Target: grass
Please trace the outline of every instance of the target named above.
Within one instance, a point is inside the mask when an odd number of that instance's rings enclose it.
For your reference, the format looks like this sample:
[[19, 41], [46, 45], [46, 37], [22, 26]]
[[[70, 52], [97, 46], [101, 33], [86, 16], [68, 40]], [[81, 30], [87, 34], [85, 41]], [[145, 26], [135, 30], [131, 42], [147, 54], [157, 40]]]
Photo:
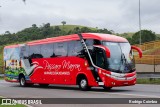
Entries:
[[160, 84], [160, 78], [155, 78], [157, 79], [153, 78], [155, 79], [151, 78], [145, 78], [147, 79], [144, 78], [142, 79], [137, 79], [137, 84]]
[[0, 77], [0, 80], [4, 80], [4, 77]]
[[154, 52], [160, 49], [160, 47], [155, 47], [157, 48], [154, 48], [144, 51], [143, 52], [144, 55], [150, 55]]
[[3, 50], [4, 46], [0, 46], [0, 66], [3, 65]]
[[[64, 32], [70, 32], [68, 31], [72, 30], [77, 27], [81, 28], [86, 27], [88, 26], [73, 25], [63, 25], [65, 26], [61, 25], [55, 25], [57, 26], [62, 30], [66, 31]], [[96, 28], [88, 27], [89, 28], [92, 30], [96, 30]], [[54, 28], [56, 26], [51, 26]]]
[[0, 107], [28, 107], [26, 106], [21, 104], [18, 104], [14, 105], [0, 105]]
[[159, 36], [160, 38], [160, 34], [156, 34], [158, 38]]

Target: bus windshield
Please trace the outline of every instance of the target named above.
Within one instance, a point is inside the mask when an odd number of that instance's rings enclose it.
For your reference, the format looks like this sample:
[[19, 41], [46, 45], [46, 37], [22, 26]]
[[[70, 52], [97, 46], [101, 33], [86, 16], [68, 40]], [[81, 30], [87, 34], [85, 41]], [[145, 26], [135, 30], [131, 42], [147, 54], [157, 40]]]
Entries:
[[111, 55], [110, 58], [107, 58], [108, 68], [111, 72], [124, 73], [126, 73], [134, 71], [135, 67], [135, 64], [133, 59], [133, 55], [132, 53], [130, 44], [127, 42], [122, 43], [112, 42], [104, 42], [104, 46], [107, 46], [110, 50]]

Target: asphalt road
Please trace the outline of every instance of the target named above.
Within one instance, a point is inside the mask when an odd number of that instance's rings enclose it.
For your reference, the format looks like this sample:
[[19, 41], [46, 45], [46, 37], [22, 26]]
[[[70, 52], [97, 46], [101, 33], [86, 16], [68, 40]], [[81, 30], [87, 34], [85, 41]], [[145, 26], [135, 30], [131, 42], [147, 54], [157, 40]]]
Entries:
[[[142, 85], [138, 84], [134, 86], [120, 87], [116, 87], [114, 88], [110, 91], [104, 91], [103, 88], [99, 87], [98, 88], [94, 87], [90, 90], [92, 91], [80, 91], [77, 86], [68, 86], [52, 85], [48, 86], [50, 87], [42, 88], [37, 85], [30, 87], [20, 87], [18, 83], [13, 83], [5, 82], [4, 80], [0, 80], [0, 96], [11, 98], [160, 98], [160, 85]], [[82, 106], [87, 107], [95, 107], [99, 106], [106, 107], [106, 106], [113, 107], [128, 107], [128, 106], [132, 107], [136, 107], [137, 105], [138, 104], [131, 104], [133, 105], [125, 104], [120, 104], [116, 105], [110, 104], [99, 104], [101, 105], [93, 104], [86, 104], [88, 105], [80, 104], [60, 104], [62, 105], [56, 104], [52, 105], [31, 105], [35, 107], [52, 106], [50, 107], [54, 106], [61, 107], [61, 106], [66, 107], [78, 107]], [[160, 104], [153, 105], [153, 104], [145, 104], [141, 105], [138, 105], [140, 107], [159, 107], [160, 105]]]

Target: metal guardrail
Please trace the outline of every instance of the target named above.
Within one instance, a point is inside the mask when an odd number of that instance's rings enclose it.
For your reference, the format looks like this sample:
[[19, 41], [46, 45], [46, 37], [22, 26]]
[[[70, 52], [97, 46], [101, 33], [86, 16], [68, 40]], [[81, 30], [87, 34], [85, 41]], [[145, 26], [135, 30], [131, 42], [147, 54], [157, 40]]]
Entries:
[[150, 73], [152, 72], [148, 73], [149, 72], [145, 73], [137, 73], [137, 78], [140, 79], [160, 79], [160, 73]]
[[142, 59], [141, 57], [140, 59], [139, 56], [135, 56], [135, 63], [138, 64], [145, 64], [156, 65], [160, 64], [160, 55], [143, 55]]

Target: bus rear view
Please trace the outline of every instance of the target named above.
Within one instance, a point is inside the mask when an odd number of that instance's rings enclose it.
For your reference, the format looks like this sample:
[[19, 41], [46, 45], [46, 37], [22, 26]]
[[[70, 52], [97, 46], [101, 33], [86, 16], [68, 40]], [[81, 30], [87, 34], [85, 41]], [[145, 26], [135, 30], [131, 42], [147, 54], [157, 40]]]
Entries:
[[139, 57], [142, 57], [142, 50], [135, 46], [131, 46], [128, 41], [124, 38], [113, 35], [106, 34], [92, 33], [83, 33], [81, 34], [76, 34], [70, 35], [44, 39], [30, 42], [23, 44], [8, 46], [4, 48], [5, 75], [5, 80], [11, 82], [19, 82], [21, 86], [29, 86], [34, 84], [38, 84], [42, 86], [47, 86], [50, 84], [73, 85], [79, 85], [80, 90], [87, 90], [92, 87], [96, 87], [100, 86], [107, 90], [113, 87], [122, 86], [128, 86], [136, 84], [136, 72], [134, 58], [133, 53], [133, 49], [138, 51]]

